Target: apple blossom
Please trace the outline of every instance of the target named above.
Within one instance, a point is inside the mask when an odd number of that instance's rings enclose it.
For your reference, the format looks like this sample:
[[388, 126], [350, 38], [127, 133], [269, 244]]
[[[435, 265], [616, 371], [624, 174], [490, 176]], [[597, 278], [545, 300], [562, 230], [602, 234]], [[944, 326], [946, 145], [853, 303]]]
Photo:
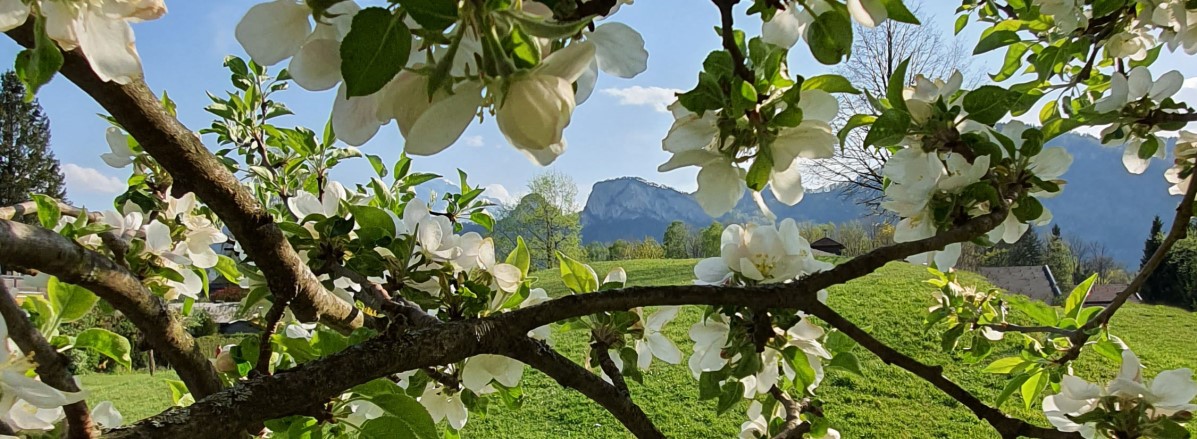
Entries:
[[569, 125], [575, 106], [575, 97], [572, 85], [583, 73], [596, 53], [595, 44], [591, 42], [582, 42], [570, 45], [546, 57], [541, 64], [531, 71], [511, 78], [496, 113], [496, 120], [500, 130], [511, 144], [530, 158], [533, 162], [546, 166], [554, 161], [566, 148], [563, 136], [563, 129]]
[[106, 139], [111, 152], [102, 154], [101, 157], [105, 163], [114, 168], [124, 168], [133, 162], [135, 155], [128, 144], [127, 136], [119, 128], [113, 127], [109, 127], [106, 131]]
[[1192, 184], [1195, 165], [1197, 161], [1197, 134], [1187, 131], [1180, 131], [1178, 140], [1174, 149], [1175, 164], [1165, 172], [1165, 178], [1171, 185], [1169, 193], [1175, 195], [1181, 195], [1187, 191]]
[[348, 194], [343, 185], [333, 180], [327, 180], [320, 195], [313, 194], [304, 190], [297, 191], [295, 195], [287, 199], [287, 205], [291, 212], [300, 220], [312, 215], [320, 215], [327, 218], [337, 216], [341, 202], [349, 198]]
[[418, 400], [428, 411], [435, 423], [445, 419], [453, 429], [460, 430], [468, 420], [468, 412], [458, 393], [450, 394], [446, 388], [433, 383], [429, 383], [422, 395]]
[[604, 22], [593, 30], [582, 32], [585, 40], [593, 43], [595, 48], [594, 57], [587, 68], [577, 79], [576, 102], [580, 104], [588, 99], [593, 90], [599, 70], [616, 77], [625, 78], [632, 78], [647, 70], [648, 53], [645, 49], [643, 37], [636, 31], [626, 24], [615, 22]]
[[644, 326], [644, 337], [635, 341], [635, 350], [638, 355], [637, 365], [639, 369], [646, 370], [650, 367], [653, 356], [670, 364], [679, 364], [682, 358], [682, 352], [676, 347], [672, 341], [661, 332], [664, 326], [675, 318], [680, 308], [675, 306], [663, 307], [646, 319]]
[[[135, 39], [130, 23], [158, 19], [166, 13], [167, 8], [162, 0], [93, 0], [68, 2], [47, 0], [37, 2], [45, 19], [45, 33], [64, 50], [80, 49], [85, 55], [94, 72], [101, 80], [127, 84], [142, 76], [141, 61], [134, 43]], [[24, 23], [30, 12], [30, 5], [17, 1], [8, 1], [0, 4], [0, 31], [7, 31]]]
[[704, 372], [718, 371], [724, 367], [728, 360], [722, 356], [722, 351], [727, 343], [727, 337], [730, 329], [723, 316], [719, 314], [713, 314], [694, 324], [689, 330], [689, 337], [694, 341], [693, 354], [689, 357], [688, 364], [694, 378], [697, 379]]
[[92, 420], [98, 424], [102, 429], [110, 429], [119, 427], [123, 425], [124, 419], [121, 413], [116, 409], [111, 401], [102, 401], [93, 408], [91, 412]]
[[487, 387], [493, 380], [506, 387], [514, 387], [518, 385], [523, 373], [524, 364], [507, 356], [483, 354], [468, 358], [462, 370], [462, 384], [468, 389], [477, 393], [483, 393], [483, 389]]
[[1087, 26], [1089, 17], [1086, 15], [1090, 12], [1083, 9], [1084, 4], [1078, 0], [1036, 0], [1033, 2], [1039, 6], [1040, 13], [1053, 18], [1054, 20], [1055, 28], [1059, 33], [1068, 34], [1076, 30]]
[[36, 367], [32, 357], [23, 353], [8, 336], [8, 326], [4, 318], [0, 315], [0, 419], [11, 424], [15, 421], [24, 422], [32, 428], [39, 429], [48, 418], [56, 419], [62, 414], [61, 407], [82, 400], [87, 396], [86, 392], [64, 392], [28, 375]]
[[1105, 112], [1119, 111], [1129, 103], [1136, 102], [1147, 98], [1153, 102], [1158, 103], [1172, 96], [1180, 90], [1184, 81], [1184, 77], [1179, 71], [1173, 70], [1168, 72], [1153, 80], [1150, 72], [1147, 67], [1140, 66], [1133, 69], [1126, 75], [1116, 72], [1111, 75], [1109, 92], [1106, 96], [1094, 103], [1094, 111]]
[[721, 256], [702, 260], [695, 267], [696, 283], [716, 285], [745, 282], [771, 283], [792, 280], [802, 275], [831, 268], [829, 264], [815, 260], [808, 242], [799, 235], [796, 222], [792, 219], [786, 219], [778, 226], [749, 224], [742, 226], [734, 224], [727, 227], [721, 235]]

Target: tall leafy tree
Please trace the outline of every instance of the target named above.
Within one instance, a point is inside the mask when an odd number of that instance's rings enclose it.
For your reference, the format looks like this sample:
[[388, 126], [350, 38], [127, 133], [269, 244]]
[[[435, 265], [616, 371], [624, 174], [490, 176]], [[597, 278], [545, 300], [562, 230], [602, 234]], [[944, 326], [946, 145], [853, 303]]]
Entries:
[[59, 198], [65, 198], [65, 188], [58, 161], [50, 149], [50, 128], [49, 121], [38, 102], [27, 98], [25, 87], [15, 73], [8, 71], [0, 79], [0, 170], [0, 206], [6, 206], [29, 200], [32, 193], [43, 194]]
[[692, 257], [690, 253], [691, 246], [689, 244], [691, 237], [690, 231], [686, 224], [681, 221], [673, 221], [667, 228], [663, 237], [663, 242], [665, 257], [672, 259], [682, 259]]
[[700, 247], [702, 257], [712, 257], [720, 255], [721, 247], [721, 237], [724, 226], [716, 221], [711, 224], [700, 232]]
[[507, 207], [501, 212], [495, 226], [496, 244], [501, 253], [514, 248], [515, 236], [523, 236], [530, 250], [533, 264], [538, 267], [551, 267], [557, 264], [556, 253], [561, 252], [575, 258], [584, 257], [580, 234], [581, 230], [579, 213], [576, 205], [577, 186], [569, 176], [559, 172], [550, 171], [536, 176], [528, 183], [529, 194], [520, 199], [516, 205]]
[[1054, 226], [1048, 240], [1045, 258], [1045, 263], [1050, 269], [1059, 287], [1065, 291], [1070, 291], [1074, 285], [1073, 280], [1074, 274], [1076, 270], [1076, 262], [1068, 243], [1062, 237], [1058, 226]]

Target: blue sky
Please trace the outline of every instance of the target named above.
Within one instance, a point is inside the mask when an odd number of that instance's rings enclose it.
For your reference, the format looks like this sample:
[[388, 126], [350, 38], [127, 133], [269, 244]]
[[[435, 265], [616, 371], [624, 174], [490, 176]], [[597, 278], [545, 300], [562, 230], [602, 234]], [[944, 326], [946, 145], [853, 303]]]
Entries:
[[[715, 6], [691, 0], [643, 0], [620, 10], [612, 19], [628, 24], [643, 33], [649, 55], [649, 70], [630, 81], [601, 75], [594, 95], [576, 110], [571, 126], [566, 131], [569, 150], [550, 167], [570, 174], [580, 186], [580, 203], [584, 203], [592, 183], [621, 176], [638, 176], [685, 190], [695, 189], [695, 169], [658, 173], [655, 168], [669, 157], [659, 146], [673, 119], [661, 106], [671, 89], [687, 89], [694, 84], [704, 56], [720, 44], [712, 29], [719, 19]], [[168, 2], [171, 11], [160, 20], [134, 25], [148, 83], [157, 92], [167, 91], [179, 105], [179, 118], [195, 131], [209, 125], [212, 117], [202, 110], [209, 102], [205, 92], [221, 93], [231, 87], [221, 61], [227, 54], [245, 55], [233, 37], [233, 29], [245, 10], [258, 1], [219, 0], [199, 2]], [[45, 86], [38, 95], [52, 122], [52, 144], [67, 176], [68, 196], [73, 202], [95, 209], [111, 208], [111, 198], [122, 190], [129, 170], [106, 167], [99, 155], [108, 151], [103, 134], [107, 124], [95, 115], [103, 110], [71, 83], [60, 77]], [[471, 127], [457, 144], [437, 156], [416, 158], [414, 165], [418, 170], [453, 176], [458, 167], [470, 172], [472, 184], [493, 185], [493, 196], [521, 193], [528, 179], [542, 170], [506, 144], [492, 120]], [[295, 87], [279, 96], [297, 115], [279, 119], [279, 124], [322, 128], [330, 112], [333, 92], [313, 93]], [[361, 149], [392, 164], [402, 149], [402, 139], [392, 122]], [[808, 76], [828, 71], [811, 58], [807, 49], [800, 44], [791, 52], [791, 72]], [[355, 160], [334, 173], [334, 177], [347, 184], [364, 181], [361, 176], [374, 175], [365, 160]], [[1186, 55], [1161, 62], [1157, 73], [1177, 67], [1188, 78], [1197, 77], [1197, 69]], [[934, 9], [935, 19], [929, 24], [951, 35], [951, 11]], [[1001, 61], [991, 55], [976, 59], [973, 66], [991, 72]], [[0, 59], [12, 60], [19, 48], [7, 39], [0, 46]], [[974, 43], [980, 27], [973, 24], [961, 35], [967, 48]], [[742, 20], [745, 31], [755, 34], [760, 26], [755, 17]], [[1189, 80], [1183, 97], [1197, 98], [1197, 80]], [[205, 138], [210, 147], [216, 146], [212, 139]]]

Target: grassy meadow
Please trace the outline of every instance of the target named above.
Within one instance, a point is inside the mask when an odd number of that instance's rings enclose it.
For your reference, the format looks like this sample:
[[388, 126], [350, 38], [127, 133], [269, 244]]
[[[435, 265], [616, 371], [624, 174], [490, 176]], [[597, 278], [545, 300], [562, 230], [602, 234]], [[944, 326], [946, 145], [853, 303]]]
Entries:
[[[994, 431], [953, 400], [906, 371], [888, 366], [860, 347], [856, 347], [864, 376], [831, 370], [817, 391], [825, 401], [825, 414], [845, 438], [996, 438]], [[945, 365], [945, 374], [989, 401], [994, 401], [1004, 383], [1004, 377], [979, 372], [985, 365], [965, 365], [940, 351], [937, 335], [922, 333], [922, 317], [930, 303], [930, 287], [922, 283], [931, 276], [921, 267], [893, 262], [876, 273], [831, 289], [830, 305], [900, 351], [928, 363]], [[520, 410], [508, 410], [494, 403], [487, 413], [473, 413], [462, 434], [466, 437], [524, 438], [630, 438], [614, 418], [576, 392], [565, 389], [543, 375], [529, 370], [524, 378], [525, 400]], [[735, 437], [745, 417], [743, 406], [717, 417], [713, 400], [699, 402], [697, 386], [685, 364], [669, 365], [656, 360], [645, 375], [644, 385], [630, 383], [633, 396], [668, 437], [689, 438]], [[1129, 304], [1116, 315], [1111, 328], [1135, 350], [1152, 375], [1162, 370], [1197, 365], [1197, 315], [1169, 307]], [[171, 404], [164, 380], [175, 378], [168, 372], [151, 377], [145, 374], [83, 376], [84, 385], [94, 393], [91, 401], [112, 400], [129, 422], [161, 411]], [[626, 268], [630, 285], [663, 285], [691, 283], [694, 260], [642, 260], [595, 263], [594, 267], [601, 277], [616, 265]], [[665, 331], [687, 356], [693, 350], [686, 331], [702, 315], [699, 307], [686, 307]], [[1076, 365], [1076, 373], [1101, 383], [1110, 380], [1117, 366], [1093, 353], [1086, 353]], [[554, 335], [555, 346], [568, 356], [580, 362], [586, 349], [587, 333], [558, 331]], [[1007, 412], [1046, 425], [1036, 402], [1029, 411], [1016, 395], [1001, 408]], [[536, 286], [546, 288], [554, 296], [566, 293], [556, 270], [536, 272]], [[965, 274], [964, 283], [987, 286], [981, 277]], [[1013, 341], [994, 354], [990, 360], [1013, 351]]]

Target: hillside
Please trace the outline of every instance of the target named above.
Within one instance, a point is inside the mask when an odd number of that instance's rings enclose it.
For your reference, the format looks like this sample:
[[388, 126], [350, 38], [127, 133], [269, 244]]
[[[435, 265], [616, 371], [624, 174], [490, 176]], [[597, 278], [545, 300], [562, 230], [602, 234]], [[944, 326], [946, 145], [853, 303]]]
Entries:
[[[1052, 223], [1060, 225], [1066, 235], [1076, 235], [1088, 241], [1101, 241], [1115, 258], [1132, 270], [1137, 269], [1142, 249], [1153, 216], [1172, 217], [1178, 197], [1169, 196], [1162, 174], [1167, 166], [1157, 159], [1143, 175], [1128, 174], [1121, 162], [1122, 148], [1104, 148], [1092, 136], [1066, 135], [1052, 141], [1048, 145], [1064, 147], [1074, 156], [1074, 163], [1064, 177], [1068, 182], [1062, 195], [1043, 201], [1055, 217]], [[640, 240], [647, 236], [660, 240], [668, 224], [677, 219], [697, 228], [708, 226], [714, 219], [705, 214], [691, 194], [633, 177], [624, 177], [595, 183], [581, 216], [583, 242], [608, 242], [618, 239]], [[784, 206], [765, 191], [766, 202], [778, 217], [821, 223], [842, 223], [865, 218], [867, 210], [842, 198], [837, 190], [830, 188], [820, 192], [809, 192], [797, 206]], [[750, 221], [760, 217], [759, 210], [747, 195], [732, 212], [718, 219], [722, 223]]]

